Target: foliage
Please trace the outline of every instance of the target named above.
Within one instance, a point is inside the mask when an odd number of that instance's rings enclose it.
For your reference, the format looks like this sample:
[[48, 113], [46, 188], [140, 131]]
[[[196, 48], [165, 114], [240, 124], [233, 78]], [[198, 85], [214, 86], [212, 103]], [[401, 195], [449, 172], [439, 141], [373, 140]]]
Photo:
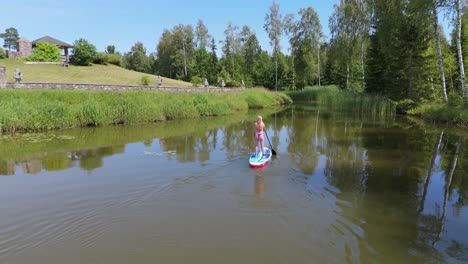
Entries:
[[73, 53], [73, 63], [80, 66], [89, 66], [92, 64], [93, 60], [96, 55], [97, 51], [95, 46], [86, 40], [87, 39], [80, 38], [74, 42]]
[[416, 116], [429, 120], [441, 122], [445, 122], [457, 125], [464, 128], [468, 128], [468, 109], [465, 107], [455, 107], [441, 103], [425, 103], [427, 104], [422, 104], [413, 109], [408, 111], [408, 114]]
[[148, 73], [150, 68], [149, 65], [149, 61], [147, 56], [146, 55], [146, 49], [141, 42], [137, 42], [132, 47], [130, 52], [124, 54], [123, 59], [123, 61], [125, 68], [139, 72]]
[[6, 53], [0, 46], [0, 59], [5, 59], [6, 57]]
[[119, 92], [115, 91], [41, 90], [5, 90], [0, 90], [0, 127], [2, 132], [11, 132], [33, 130], [33, 131], [49, 129], [66, 128], [89, 126], [99, 126], [115, 124], [127, 124], [146, 123], [165, 120], [231, 114], [238, 110], [256, 107], [266, 107], [277, 104], [291, 103], [291, 101], [285, 94], [268, 92], [261, 89], [249, 89], [243, 92], [215, 93], [210, 94], [204, 93], [182, 93], [139, 91], [133, 91]]
[[416, 103], [413, 100], [409, 99], [402, 99], [404, 100], [397, 101], [396, 104], [396, 109], [397, 113], [401, 113], [404, 114], [413, 109], [416, 107]]
[[108, 45], [105, 50], [105, 53], [110, 54], [115, 54], [116, 52], [116, 47], [113, 45]]
[[4, 39], [4, 43], [3, 47], [5, 48], [9, 48], [7, 49], [10, 50], [12, 49], [17, 50], [17, 44], [19, 39], [19, 35], [17, 29], [12, 27], [5, 29], [5, 32], [0, 34], [0, 38], [2, 38]]
[[464, 102], [463, 98], [459, 93], [455, 92], [452, 92], [448, 94], [449, 103], [447, 104], [451, 107], [457, 108], [461, 108], [464, 106]]
[[200, 77], [196, 76], [192, 76], [191, 82], [194, 87], [200, 87], [202, 85], [203, 81]]
[[93, 59], [93, 63], [96, 64], [106, 65], [108, 64], [107, 55], [108, 54], [104, 53], [99, 52], [97, 53], [96, 54]]
[[388, 117], [392, 117], [396, 114], [395, 104], [390, 100], [384, 97], [375, 95], [369, 95], [340, 90], [335, 86], [322, 86], [320, 87], [317, 86], [313, 87], [309, 87], [301, 91], [297, 91], [285, 92], [294, 102], [316, 102], [319, 107], [324, 107], [328, 110], [333, 110], [341, 112], [349, 112], [351, 111], [359, 115], [370, 114], [374, 116]]
[[61, 59], [60, 53], [61, 51], [59, 47], [54, 44], [43, 42], [39, 42], [34, 49], [34, 54], [26, 58], [26, 60], [30, 61], [45, 62], [59, 62]]
[[121, 66], [122, 64], [122, 57], [119, 53], [115, 53], [113, 54], [106, 54], [105, 56], [105, 60], [110, 64], [116, 65], [117, 66]]
[[147, 75], [145, 75], [141, 77], [141, 84], [147, 86], [150, 84], [150, 77]]
[[231, 81], [226, 82], [226, 87], [240, 87], [243, 85], [239, 82], [241, 81], [233, 80], [229, 80]]

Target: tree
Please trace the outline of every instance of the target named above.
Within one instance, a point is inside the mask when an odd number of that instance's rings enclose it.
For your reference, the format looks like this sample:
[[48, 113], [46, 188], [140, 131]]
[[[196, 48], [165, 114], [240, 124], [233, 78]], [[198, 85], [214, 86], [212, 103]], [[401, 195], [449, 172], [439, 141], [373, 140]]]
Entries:
[[0, 59], [5, 59], [6, 58], [6, 54], [4, 50], [0, 47]]
[[114, 45], [108, 45], [106, 48], [105, 53], [110, 54], [114, 54], [116, 53], [116, 49]]
[[296, 54], [295, 56], [298, 67], [298, 73], [302, 79], [302, 83], [304, 87], [308, 83], [312, 83], [315, 79], [319, 81], [320, 75], [319, 57], [320, 51], [320, 39], [322, 35], [321, 26], [317, 13], [311, 6], [307, 8], [304, 8], [299, 11], [300, 18], [294, 27], [296, 31], [294, 34], [295, 38], [294, 41], [296, 49]]
[[183, 25], [181, 24], [174, 27], [173, 32], [173, 39], [175, 46], [176, 50], [176, 54], [172, 57], [173, 61], [172, 62], [174, 66], [182, 70], [182, 76], [177, 77], [183, 79], [186, 81], [190, 81], [189, 67], [192, 63], [193, 58], [195, 49], [194, 44], [194, 36], [193, 27], [190, 25]]
[[173, 58], [176, 53], [176, 48], [174, 44], [174, 39], [170, 30], [164, 29], [163, 33], [161, 37], [157, 46], [156, 57], [156, 72], [160, 75], [166, 76], [170, 78], [175, 78], [175, 71], [172, 64]]
[[461, 34], [462, 14], [463, 4], [461, 0], [455, 0], [454, 5], [455, 3], [454, 9], [455, 7], [456, 15], [455, 25], [456, 31], [456, 38], [457, 50], [459, 66], [460, 74], [460, 78], [462, 90], [462, 95], [464, 100], [467, 101], [466, 89], [465, 82], [465, 77], [463, 61], [463, 57], [461, 43]]
[[[332, 46], [333, 56], [330, 56], [339, 64], [342, 60], [346, 66], [339, 65], [339, 67], [342, 72], [345, 67], [346, 83], [345, 88], [350, 89], [349, 85], [354, 86], [354, 84], [350, 80], [353, 74], [353, 70], [358, 59], [360, 62], [360, 70], [361, 88], [364, 89], [365, 85], [365, 67], [364, 63], [365, 51], [365, 44], [368, 38], [370, 12], [365, 0], [349, 0], [345, 1], [341, 1], [339, 5], [334, 6], [335, 10], [329, 21], [329, 25], [332, 36], [330, 42]], [[360, 57], [357, 56], [359, 49]]]
[[96, 47], [85, 39], [81, 38], [74, 42], [73, 53], [73, 58], [74, 64], [84, 66], [90, 66], [94, 58], [97, 53], [97, 51]]
[[374, 0], [373, 5], [372, 31], [368, 59], [368, 82], [365, 90], [372, 92], [381, 92], [395, 100], [410, 99], [415, 101], [423, 99], [427, 96], [431, 86], [430, 75], [436, 56], [435, 50], [429, 49], [433, 36], [433, 22], [431, 12], [431, 6], [429, 1], [422, 1], [392, 0], [391, 2], [382, 0]]
[[19, 39], [19, 35], [17, 29], [12, 27], [5, 29], [5, 33], [0, 34], [0, 38], [2, 38], [4, 39], [4, 43], [3, 47], [6, 48], [8, 48], [9, 52], [12, 49], [17, 50], [17, 44]]
[[196, 38], [195, 47], [198, 48], [206, 48], [208, 44], [210, 37], [209, 33], [208, 35], [208, 30], [201, 19], [199, 19], [197, 23], [197, 26], [195, 32]]
[[446, 84], [444, 68], [443, 58], [440, 40], [440, 36], [438, 18], [438, 13], [437, 11], [438, 5], [440, 1], [438, 0], [431, 0], [433, 1], [432, 6], [433, 25], [435, 34], [436, 42], [436, 46], [438, 58], [439, 71], [440, 75], [441, 86], [443, 99], [444, 99], [445, 103], [448, 103], [448, 101], [446, 89]]
[[280, 47], [279, 43], [280, 43], [281, 34], [283, 30], [282, 16], [279, 12], [279, 5], [274, 1], [270, 8], [270, 13], [265, 15], [265, 21], [264, 28], [268, 35], [270, 39], [270, 43], [273, 47], [273, 54], [275, 58], [275, 90], [277, 90], [278, 78], [278, 52], [280, 51]]
[[149, 66], [149, 61], [147, 56], [146, 55], [146, 49], [141, 42], [137, 42], [132, 46], [131, 51], [125, 54], [123, 60], [124, 58], [124, 62], [125, 68], [139, 72], [149, 72], [150, 67]]
[[201, 47], [195, 51], [193, 70], [193, 75], [202, 78], [214, 77], [209, 74], [214, 71], [211, 61], [211, 57], [210, 55], [205, 48], [206, 47]]
[[226, 30], [224, 31], [225, 37], [224, 45], [223, 45], [222, 49], [224, 57], [226, 61], [226, 62], [230, 60], [231, 64], [226, 64], [225, 67], [228, 72], [230, 72], [230, 75], [233, 76], [235, 75], [235, 71], [236, 67], [235, 62], [235, 58], [240, 48], [240, 38], [238, 32], [239, 27], [231, 23], [233, 22], [228, 22], [228, 26]]
[[217, 78], [217, 69], [216, 67], [218, 63], [218, 58], [216, 52], [217, 48], [216, 43], [214, 38], [211, 38], [210, 49], [211, 63], [210, 67], [212, 70], [208, 75], [207, 77], [209, 82], [212, 83], [216, 82]]

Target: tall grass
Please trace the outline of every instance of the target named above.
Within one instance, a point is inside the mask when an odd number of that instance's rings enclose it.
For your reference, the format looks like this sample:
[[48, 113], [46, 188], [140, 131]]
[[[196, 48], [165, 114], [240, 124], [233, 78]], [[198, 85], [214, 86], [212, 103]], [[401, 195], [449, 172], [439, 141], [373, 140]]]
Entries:
[[0, 91], [0, 132], [32, 131], [90, 126], [102, 126], [114, 124], [130, 124], [147, 123], [172, 119], [192, 118], [203, 116], [214, 116], [231, 114], [238, 110], [290, 103], [291, 99], [283, 94], [271, 92], [261, 89], [249, 89], [242, 92], [222, 93], [180, 93], [145, 91], [127, 91], [123, 92], [113, 91], [45, 90], [23, 90], [5, 89]]
[[320, 108], [325, 108], [328, 110], [343, 112], [350, 112], [359, 115], [369, 115], [376, 117], [392, 117], [396, 114], [395, 104], [390, 100], [384, 97], [376, 95], [370, 95], [339, 90], [339, 88], [335, 86], [324, 86], [320, 87], [309, 87], [301, 91], [288, 92], [286, 93], [294, 102], [312, 102], [317, 103]]

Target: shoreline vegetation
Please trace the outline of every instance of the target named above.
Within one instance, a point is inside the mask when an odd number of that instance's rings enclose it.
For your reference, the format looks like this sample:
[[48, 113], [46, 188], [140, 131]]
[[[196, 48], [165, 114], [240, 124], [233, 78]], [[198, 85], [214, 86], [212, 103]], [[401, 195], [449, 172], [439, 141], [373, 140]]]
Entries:
[[4, 89], [0, 90], [0, 133], [9, 133], [94, 126], [102, 126], [118, 124], [142, 124], [177, 119], [227, 115], [251, 108], [263, 108], [276, 105], [291, 104], [292, 100], [285, 93], [273, 92], [260, 88], [256, 88], [232, 93], [184, 93], [141, 91], [101, 91], [59, 90], [26, 90]]
[[[318, 106], [330, 110], [352, 112], [359, 114], [371, 114], [372, 117], [393, 117], [398, 113], [402, 113], [401, 108], [402, 102], [395, 102], [383, 96], [345, 91], [340, 90], [337, 86], [331, 85], [332, 86], [312, 87], [308, 87], [301, 91], [290, 91], [285, 93], [295, 102], [316, 102]], [[417, 117], [430, 122], [442, 123], [468, 129], [468, 108], [461, 102], [457, 105], [452, 104], [448, 105], [442, 103], [438, 104], [434, 103], [423, 103], [404, 111], [406, 115]]]

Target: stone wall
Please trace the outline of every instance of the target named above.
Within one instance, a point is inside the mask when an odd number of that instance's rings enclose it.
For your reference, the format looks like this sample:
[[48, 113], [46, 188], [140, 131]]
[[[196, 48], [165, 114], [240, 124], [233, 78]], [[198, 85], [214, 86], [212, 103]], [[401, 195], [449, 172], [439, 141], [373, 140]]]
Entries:
[[[227, 88], [209, 87], [205, 88], [189, 87], [174, 87], [166, 86], [158, 87], [154, 86], [132, 85], [117, 85], [95, 84], [84, 84], [62, 83], [26, 83], [24, 82], [18, 83], [6, 82], [6, 88], [25, 89], [53, 89], [76, 90], [87, 90], [110, 91], [127, 91], [131, 90], [138, 91], [136, 90], [145, 91], [157, 91], [180, 92], [235, 92], [242, 91], [246, 88]], [[0, 66], [0, 82], [1, 80], [1, 68], [5, 68]], [[6, 81], [6, 75], [5, 78]]]
[[33, 51], [31, 42], [25, 38], [20, 38], [18, 42], [17, 57], [27, 57], [33, 54]]
[[6, 68], [2, 66], [0, 66], [0, 88], [5, 88], [7, 84], [6, 72]]

